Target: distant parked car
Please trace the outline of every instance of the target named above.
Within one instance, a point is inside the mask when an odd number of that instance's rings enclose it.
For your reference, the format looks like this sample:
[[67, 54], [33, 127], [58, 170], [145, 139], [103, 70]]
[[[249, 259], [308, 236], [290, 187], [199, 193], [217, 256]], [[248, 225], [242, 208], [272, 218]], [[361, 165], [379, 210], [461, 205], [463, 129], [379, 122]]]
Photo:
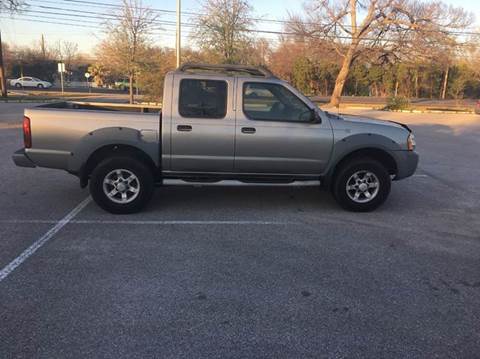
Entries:
[[15, 87], [19, 88], [24, 87], [33, 87], [41, 89], [46, 88], [50, 88], [53, 84], [47, 81], [44, 81], [34, 77], [22, 77], [15, 80], [11, 80], [10, 84]]
[[474, 108], [476, 114], [480, 114], [480, 100], [478, 100], [475, 106], [475, 110]]

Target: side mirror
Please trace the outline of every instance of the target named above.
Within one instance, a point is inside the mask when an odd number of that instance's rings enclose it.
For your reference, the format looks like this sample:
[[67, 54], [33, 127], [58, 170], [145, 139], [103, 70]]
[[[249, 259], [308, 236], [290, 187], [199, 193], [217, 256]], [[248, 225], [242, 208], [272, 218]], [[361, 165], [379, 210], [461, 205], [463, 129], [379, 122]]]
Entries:
[[311, 109], [310, 120], [310, 122], [314, 124], [319, 123], [321, 123], [321, 118], [320, 116], [315, 109]]

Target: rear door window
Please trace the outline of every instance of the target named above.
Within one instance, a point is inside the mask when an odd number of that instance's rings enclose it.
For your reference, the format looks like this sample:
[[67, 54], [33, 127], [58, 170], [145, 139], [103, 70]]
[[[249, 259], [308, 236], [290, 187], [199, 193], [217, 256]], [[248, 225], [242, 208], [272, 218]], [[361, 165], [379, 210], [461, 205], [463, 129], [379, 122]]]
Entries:
[[227, 111], [227, 84], [225, 81], [213, 80], [183, 79], [180, 83], [179, 112], [182, 117], [193, 118], [224, 118]]

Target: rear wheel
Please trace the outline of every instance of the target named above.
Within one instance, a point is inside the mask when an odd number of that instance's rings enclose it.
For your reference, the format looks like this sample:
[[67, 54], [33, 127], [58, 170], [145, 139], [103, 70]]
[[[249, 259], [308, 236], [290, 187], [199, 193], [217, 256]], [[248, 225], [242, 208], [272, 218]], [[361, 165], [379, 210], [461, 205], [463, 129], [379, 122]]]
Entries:
[[138, 212], [146, 206], [152, 196], [154, 188], [154, 180], [152, 172], [148, 166], [140, 161], [130, 157], [113, 157], [104, 160], [92, 171], [89, 189], [92, 196], [96, 203], [102, 208], [111, 213], [120, 214], [125, 214]]
[[17, 88], [21, 88], [22, 87], [21, 83], [16, 83], [15, 86]]
[[370, 211], [375, 209], [385, 202], [389, 194], [391, 186], [391, 178], [386, 168], [379, 162], [369, 158], [361, 158], [350, 161], [342, 166], [335, 177], [332, 190], [334, 196], [339, 204], [344, 208], [351, 211], [362, 212]]

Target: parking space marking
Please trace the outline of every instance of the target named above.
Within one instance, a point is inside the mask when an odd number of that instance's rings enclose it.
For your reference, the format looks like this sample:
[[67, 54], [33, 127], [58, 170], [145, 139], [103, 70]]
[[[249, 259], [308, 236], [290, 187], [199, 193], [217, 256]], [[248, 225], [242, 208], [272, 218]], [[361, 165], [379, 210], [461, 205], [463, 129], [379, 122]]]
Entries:
[[[68, 223], [75, 224], [114, 224], [137, 225], [246, 225], [283, 225], [294, 224], [297, 222], [279, 221], [269, 221], [247, 220], [150, 220], [152, 221], [146, 220], [77, 220], [71, 219]], [[56, 221], [48, 220], [38, 220], [34, 219], [28, 220], [19, 220], [13, 219], [11, 220], [0, 220], [0, 223], [15, 224], [19, 224], [23, 223], [30, 224], [44, 224], [57, 223]]]
[[10, 274], [19, 266], [39, 249], [55, 235], [59, 231], [67, 224], [72, 221], [73, 218], [91, 202], [91, 197], [89, 196], [80, 203], [64, 217], [60, 220], [55, 222], [56, 224], [47, 232], [37, 240], [29, 247], [25, 250], [16, 258], [6, 266], [0, 271], [0, 282], [6, 278]]

